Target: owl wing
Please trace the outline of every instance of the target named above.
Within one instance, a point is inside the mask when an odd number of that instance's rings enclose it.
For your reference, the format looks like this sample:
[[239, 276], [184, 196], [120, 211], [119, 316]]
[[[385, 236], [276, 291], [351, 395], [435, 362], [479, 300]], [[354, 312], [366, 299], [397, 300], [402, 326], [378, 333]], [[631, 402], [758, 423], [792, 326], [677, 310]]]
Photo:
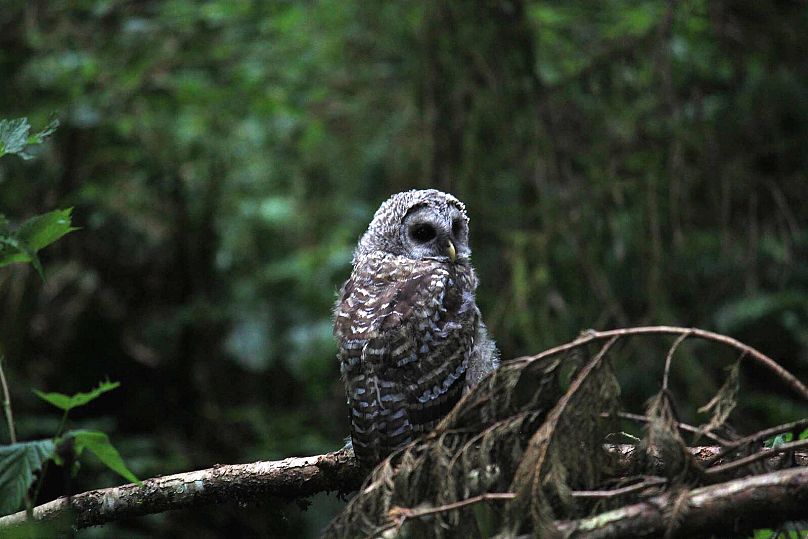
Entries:
[[[354, 449], [359, 460], [376, 462], [420, 433], [431, 429], [454, 405], [461, 396], [476, 324], [476, 310], [473, 306], [473, 294], [462, 294], [462, 280], [437, 264], [431, 262], [399, 264], [382, 259], [358, 266], [343, 288], [336, 310], [335, 331], [339, 345], [339, 357], [347, 393]], [[472, 306], [464, 305], [470, 299]]]
[[490, 337], [486, 327], [478, 310], [473, 349], [466, 374], [466, 387], [470, 388], [476, 385], [484, 377], [498, 368], [500, 364], [499, 353], [494, 342]]

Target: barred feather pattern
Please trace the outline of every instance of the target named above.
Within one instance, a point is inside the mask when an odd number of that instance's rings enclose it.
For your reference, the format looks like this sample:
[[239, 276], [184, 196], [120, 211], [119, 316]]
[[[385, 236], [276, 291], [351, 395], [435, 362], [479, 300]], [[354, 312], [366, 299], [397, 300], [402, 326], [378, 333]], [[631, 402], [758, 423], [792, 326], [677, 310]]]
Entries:
[[465, 391], [498, 366], [498, 359], [494, 343], [488, 337], [475, 301], [477, 278], [471, 265], [468, 241], [468, 218], [463, 204], [450, 194], [431, 189], [408, 191], [394, 195], [380, 206], [354, 251], [353, 272], [343, 287], [336, 304], [334, 331], [339, 347], [338, 357], [347, 397], [353, 447], [357, 458], [365, 464], [375, 464], [391, 452], [431, 429], [449, 412]]
[[375, 252], [359, 260], [353, 275], [344, 285], [336, 311], [335, 332], [339, 345], [339, 359], [347, 393], [353, 445], [357, 458], [365, 462], [376, 462], [417, 435], [431, 429], [456, 404], [467, 384], [467, 374], [480, 316], [474, 301], [476, 276], [468, 263], [447, 264], [432, 260], [415, 261], [379, 252]]

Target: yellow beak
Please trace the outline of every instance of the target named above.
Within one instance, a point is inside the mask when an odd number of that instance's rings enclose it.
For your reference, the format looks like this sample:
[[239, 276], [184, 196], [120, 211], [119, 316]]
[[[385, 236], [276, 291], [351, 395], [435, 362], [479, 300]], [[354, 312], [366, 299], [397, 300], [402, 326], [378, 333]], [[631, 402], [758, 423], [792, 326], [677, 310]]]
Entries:
[[455, 263], [457, 258], [457, 254], [456, 249], [452, 242], [450, 240], [446, 243], [448, 243], [447, 248], [447, 253], [452, 263]]

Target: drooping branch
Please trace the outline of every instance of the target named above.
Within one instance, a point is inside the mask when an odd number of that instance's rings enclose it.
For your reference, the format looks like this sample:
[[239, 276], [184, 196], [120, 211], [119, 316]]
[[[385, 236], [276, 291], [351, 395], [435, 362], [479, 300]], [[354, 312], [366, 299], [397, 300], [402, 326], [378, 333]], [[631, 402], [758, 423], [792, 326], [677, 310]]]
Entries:
[[600, 331], [591, 330], [584, 332], [577, 340], [547, 350], [539, 354], [518, 359], [540, 360], [552, 357], [584, 346], [592, 342], [606, 340], [616, 337], [622, 337], [640, 335], [676, 335], [688, 337], [694, 337], [720, 343], [738, 350], [742, 352], [771, 371], [795, 392], [808, 401], [808, 387], [795, 376], [769, 357], [756, 349], [728, 336], [696, 328], [689, 328], [670, 326], [649, 326]]
[[[555, 525], [560, 535], [604, 539], [628, 538], [642, 536], [661, 536], [671, 530], [681, 537], [702, 536], [712, 533], [725, 533], [740, 534], [761, 527], [775, 527], [785, 521], [803, 519], [808, 515], [808, 468], [802, 467], [742, 478], [724, 483], [682, 492], [667, 492], [640, 503], [626, 506], [590, 517], [572, 521], [556, 521]], [[411, 509], [396, 507], [390, 510], [390, 522], [377, 530], [369, 537], [379, 537], [387, 530], [398, 529], [407, 521], [454, 510], [460, 507], [495, 501], [511, 501], [517, 496], [514, 492], [484, 494], [442, 506]], [[638, 487], [646, 488], [665, 481], [660, 478], [653, 478], [640, 484], [608, 492], [580, 493], [572, 492], [573, 496], [584, 494], [594, 497], [605, 497], [615, 494], [623, 494]], [[679, 514], [670, 509], [675, 505], [679, 508]]]
[[[659, 326], [599, 332], [587, 331], [575, 341], [534, 356], [513, 359], [469, 392], [431, 434], [395, 452], [376, 468], [357, 495], [326, 529], [326, 536], [343, 539], [373, 535], [401, 526], [404, 534], [444, 537], [460, 532], [509, 533], [518, 530], [541, 536], [554, 536], [557, 522], [589, 519], [605, 507], [632, 506], [666, 494], [664, 513], [666, 527], [685, 514], [691, 489], [749, 478], [752, 474], [805, 465], [801, 441], [784, 444], [779, 440], [770, 450], [759, 447], [767, 437], [759, 433], [717, 458], [723, 447], [689, 448], [678, 431], [684, 426], [677, 418], [675, 397], [665, 383], [646, 408], [647, 426], [637, 446], [607, 446], [615, 459], [606, 458], [601, 443], [614, 435], [617, 424], [601, 421], [619, 415], [611, 361], [600, 361], [615, 340], [638, 335], [675, 335], [679, 337], [667, 353], [665, 372], [668, 379], [675, 348], [688, 338], [706, 339], [741, 351], [740, 357], [710, 404], [711, 417], [705, 425], [693, 429], [698, 436], [714, 435], [713, 431], [723, 426], [739, 398], [737, 372], [743, 358], [762, 364], [799, 395], [808, 397], [806, 385], [765, 355], [733, 339], [698, 329]], [[485, 510], [485, 523], [478, 523], [476, 504], [495, 505], [494, 511]], [[573, 381], [566, 381], [561, 364], [575, 365]], [[734, 445], [733, 436], [719, 440], [720, 447]], [[771, 523], [780, 524], [778, 512], [770, 512]], [[635, 526], [626, 535], [642, 534], [644, 530]], [[593, 344], [602, 348], [590, 361]], [[793, 440], [800, 432], [787, 428]], [[767, 496], [766, 485], [760, 487], [762, 496]], [[752, 452], [762, 456], [747, 459]], [[714, 467], [719, 473], [704, 473]], [[767, 459], [766, 465], [753, 459]]]
[[[144, 480], [142, 487], [132, 484], [87, 492], [70, 497], [63, 497], [34, 508], [33, 519], [39, 521], [49, 521], [63, 518], [66, 514], [73, 513], [73, 526], [80, 528], [107, 523], [129, 517], [218, 503], [247, 502], [267, 497], [276, 497], [287, 500], [302, 499], [322, 491], [349, 492], [358, 488], [365, 475], [349, 450], [308, 457], [289, 458], [279, 461], [261, 461], [248, 464], [222, 465], [211, 468]], [[23, 511], [0, 518], [0, 529], [21, 525], [26, 521], [26, 513]]]

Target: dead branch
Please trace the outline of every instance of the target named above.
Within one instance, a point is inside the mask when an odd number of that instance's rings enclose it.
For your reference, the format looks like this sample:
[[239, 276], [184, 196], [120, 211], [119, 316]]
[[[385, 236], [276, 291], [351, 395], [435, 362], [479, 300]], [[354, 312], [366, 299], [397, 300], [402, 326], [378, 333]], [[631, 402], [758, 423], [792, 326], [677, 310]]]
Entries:
[[[697, 329], [658, 326], [583, 333], [577, 340], [536, 355], [506, 362], [500, 370], [469, 392], [433, 433], [389, 456], [373, 473], [359, 493], [326, 530], [326, 537], [347, 538], [391, 532], [404, 525], [406, 535], [445, 537], [474, 532], [477, 514], [485, 515], [485, 532], [512, 533], [516, 530], [555, 537], [558, 523], [585, 522], [598, 510], [662, 500], [663, 528], [649, 531], [629, 521], [627, 535], [672, 536], [681, 522], [688, 519], [692, 490], [724, 481], [740, 488], [758, 485], [749, 477], [750, 452], [760, 453], [754, 472], [765, 475], [773, 470], [808, 464], [802, 442], [762, 451], [751, 442], [737, 446], [720, 457], [722, 447], [689, 448], [678, 432], [685, 425], [678, 421], [674, 397], [667, 387], [676, 348], [689, 337], [709, 340], [739, 350], [740, 356], [708, 408], [713, 416], [705, 426], [688, 428], [699, 436], [716, 436], [710, 432], [723, 424], [738, 401], [737, 374], [742, 358], [762, 364], [799, 395], [808, 400], [808, 387], [769, 357], [729, 337]], [[614, 423], [597, 422], [601, 418], [617, 417], [616, 382], [610, 361], [601, 361], [613, 343], [623, 337], [657, 334], [678, 336], [667, 354], [662, 389], [648, 404], [646, 434], [637, 446], [606, 446], [613, 458], [608, 458], [601, 445], [615, 429]], [[589, 352], [593, 345], [602, 347], [590, 362], [576, 361], [573, 380], [565, 384], [559, 366], [576, 351]], [[496, 508], [481, 510], [468, 507], [491, 502], [484, 494], [498, 494]], [[780, 513], [769, 512], [761, 520], [780, 525]], [[769, 496], [767, 483], [749, 497]], [[720, 445], [732, 446], [732, 438], [721, 440]], [[709, 517], [715, 522], [723, 522], [720, 517]]]
[[674, 343], [670, 348], [666, 357], [664, 371], [662, 388], [667, 391], [669, 384], [669, 374], [672, 362], [673, 357], [678, 347], [693, 333], [688, 331], [679, 336]]
[[382, 535], [386, 530], [393, 529], [399, 530], [406, 521], [446, 512], [487, 501], [509, 501], [515, 499], [516, 493], [505, 492], [507, 493], [487, 493], [463, 500], [435, 507], [419, 509], [414, 509], [396, 506], [390, 509], [389, 515], [392, 521], [379, 529], [368, 538], [370, 539]]
[[[673, 527], [676, 536], [687, 537], [700, 536], [712, 533], [744, 533], [760, 527], [775, 527], [785, 521], [802, 519], [808, 516], [808, 468], [802, 467], [748, 477], [685, 492], [669, 492], [654, 497], [646, 501], [575, 521], [556, 521], [555, 526], [563, 537], [614, 538], [661, 535]], [[511, 501], [517, 496], [513, 492], [484, 494], [449, 504], [419, 509], [393, 507], [389, 514], [390, 521], [368, 537], [380, 537], [386, 530], [399, 529], [407, 521], [454, 510], [463, 507], [491, 501]], [[661, 478], [650, 478], [640, 484], [613, 491], [582, 493], [588, 496], [603, 497], [660, 484], [666, 481]], [[678, 497], [683, 497], [684, 518], [673, 519], [668, 509]]]
[[674, 536], [687, 537], [700, 536], [716, 533], [723, 535], [737, 535], [757, 528], [774, 527], [786, 521], [805, 519], [808, 515], [808, 467], [799, 467], [744, 478], [692, 490], [685, 495], [684, 514], [673, 522], [667, 510], [681, 493], [675, 491], [656, 496], [646, 501], [578, 520], [557, 523], [557, 527], [563, 536], [595, 538], [614, 538], [648, 536], [662, 536], [673, 525]]
[[643, 478], [640, 482], [609, 490], [585, 491], [572, 491], [570, 495], [574, 498], [596, 498], [594, 499], [610, 498], [640, 492], [651, 487], [659, 486], [667, 484], [668, 480], [661, 477], [652, 476]]
[[723, 344], [745, 353], [751, 358], [766, 367], [776, 375], [787, 385], [804, 399], [808, 400], [808, 387], [793, 375], [772, 359], [761, 352], [730, 337], [716, 333], [696, 328], [688, 328], [669, 326], [650, 326], [646, 327], [627, 328], [604, 331], [589, 330], [576, 340], [547, 350], [539, 354], [517, 359], [542, 360], [584, 346], [589, 343], [613, 338], [637, 335], [662, 334], [695, 337]]

